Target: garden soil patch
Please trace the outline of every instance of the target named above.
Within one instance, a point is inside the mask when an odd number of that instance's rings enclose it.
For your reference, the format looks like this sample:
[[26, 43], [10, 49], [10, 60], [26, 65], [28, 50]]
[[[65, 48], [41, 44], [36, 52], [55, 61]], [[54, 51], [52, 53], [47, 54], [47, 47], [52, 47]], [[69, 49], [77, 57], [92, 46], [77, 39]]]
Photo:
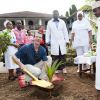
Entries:
[[98, 91], [96, 91], [95, 86], [95, 82], [93, 78], [91, 77], [89, 76], [91, 75], [85, 74], [81, 77], [83, 78], [79, 78], [77, 71], [76, 73], [77, 69], [74, 65], [73, 67], [67, 67], [68, 73], [65, 75], [60, 74], [62, 75], [60, 76], [64, 76], [65, 80], [56, 84], [55, 88], [52, 90], [51, 91], [51, 92], [47, 90], [33, 86], [29, 86], [25, 88], [21, 88], [19, 87], [17, 79], [14, 81], [9, 81], [7, 78], [7, 74], [0, 74], [0, 100], [100, 100], [100, 92]]

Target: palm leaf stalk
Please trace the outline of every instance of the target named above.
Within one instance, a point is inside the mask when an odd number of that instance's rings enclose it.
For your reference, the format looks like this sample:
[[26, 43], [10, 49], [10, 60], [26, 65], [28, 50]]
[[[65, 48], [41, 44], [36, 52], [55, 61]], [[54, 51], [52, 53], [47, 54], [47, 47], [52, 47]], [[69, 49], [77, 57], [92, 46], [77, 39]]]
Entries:
[[48, 66], [46, 63], [46, 72], [50, 82], [51, 80], [52, 82], [52, 78], [55, 73], [55, 72], [58, 68], [59, 66], [63, 64], [63, 62], [61, 60], [60, 63], [57, 59], [52, 65], [53, 66]]

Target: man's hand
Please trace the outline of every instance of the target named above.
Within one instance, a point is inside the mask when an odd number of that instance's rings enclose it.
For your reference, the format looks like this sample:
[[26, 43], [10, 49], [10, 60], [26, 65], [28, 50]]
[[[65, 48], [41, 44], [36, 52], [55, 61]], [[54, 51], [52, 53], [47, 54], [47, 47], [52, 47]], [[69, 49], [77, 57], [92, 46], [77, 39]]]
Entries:
[[46, 43], [46, 46], [50, 46], [50, 43]]
[[69, 43], [67, 41], [66, 45], [69, 49]]
[[92, 41], [90, 39], [89, 43], [90, 49], [92, 45]]
[[16, 48], [18, 48], [21, 47], [17, 44], [11, 43], [8, 45], [13, 46]]
[[19, 48], [20, 46], [16, 44], [12, 45], [16, 48]]
[[13, 60], [20, 68], [25, 66], [22, 62], [21, 64], [20, 58], [19, 60], [14, 54], [12, 58]]
[[70, 42], [70, 46], [72, 46], [72, 44], [73, 40], [71, 38]]
[[90, 46], [92, 44], [92, 40], [90, 40], [89, 42]]

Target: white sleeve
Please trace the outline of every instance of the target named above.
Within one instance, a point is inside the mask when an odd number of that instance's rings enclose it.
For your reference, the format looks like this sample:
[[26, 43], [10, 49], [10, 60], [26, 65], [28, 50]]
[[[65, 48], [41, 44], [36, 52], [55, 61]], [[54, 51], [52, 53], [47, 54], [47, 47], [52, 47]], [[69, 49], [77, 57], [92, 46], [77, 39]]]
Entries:
[[65, 23], [65, 22], [63, 22], [63, 28], [64, 38], [67, 44], [69, 41], [68, 31]]
[[47, 25], [46, 36], [46, 43], [50, 43], [51, 35], [50, 26], [49, 25], [49, 21]]

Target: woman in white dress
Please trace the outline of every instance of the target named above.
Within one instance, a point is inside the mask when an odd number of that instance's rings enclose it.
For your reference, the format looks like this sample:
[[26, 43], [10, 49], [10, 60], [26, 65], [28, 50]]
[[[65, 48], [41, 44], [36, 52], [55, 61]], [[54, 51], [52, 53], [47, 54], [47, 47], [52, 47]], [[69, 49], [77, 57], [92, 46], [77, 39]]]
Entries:
[[11, 37], [11, 44], [12, 45], [8, 46], [6, 53], [5, 51], [5, 67], [8, 69], [9, 73], [8, 79], [11, 80], [15, 80], [16, 76], [15, 78], [14, 71], [14, 69], [18, 68], [18, 67], [14, 62], [12, 59], [12, 57], [17, 51], [18, 45], [16, 43], [16, 39], [15, 35], [12, 31], [13, 26], [11, 22], [8, 20], [7, 20], [4, 22], [5, 30], [3, 30], [3, 32], [7, 32]]
[[88, 20], [83, 17], [83, 11], [82, 13], [81, 11], [77, 13], [77, 20], [73, 23], [72, 30], [72, 36], [73, 46], [76, 50], [77, 56], [82, 55], [87, 52], [92, 41], [92, 31], [91, 26]]
[[[77, 56], [84, 55], [82, 54], [87, 53], [92, 42], [92, 31], [91, 26], [88, 20], [83, 17], [83, 12], [79, 11], [77, 14], [77, 20], [73, 23], [72, 28], [72, 38], [73, 46], [76, 50]], [[84, 67], [86, 68], [85, 65]]]

